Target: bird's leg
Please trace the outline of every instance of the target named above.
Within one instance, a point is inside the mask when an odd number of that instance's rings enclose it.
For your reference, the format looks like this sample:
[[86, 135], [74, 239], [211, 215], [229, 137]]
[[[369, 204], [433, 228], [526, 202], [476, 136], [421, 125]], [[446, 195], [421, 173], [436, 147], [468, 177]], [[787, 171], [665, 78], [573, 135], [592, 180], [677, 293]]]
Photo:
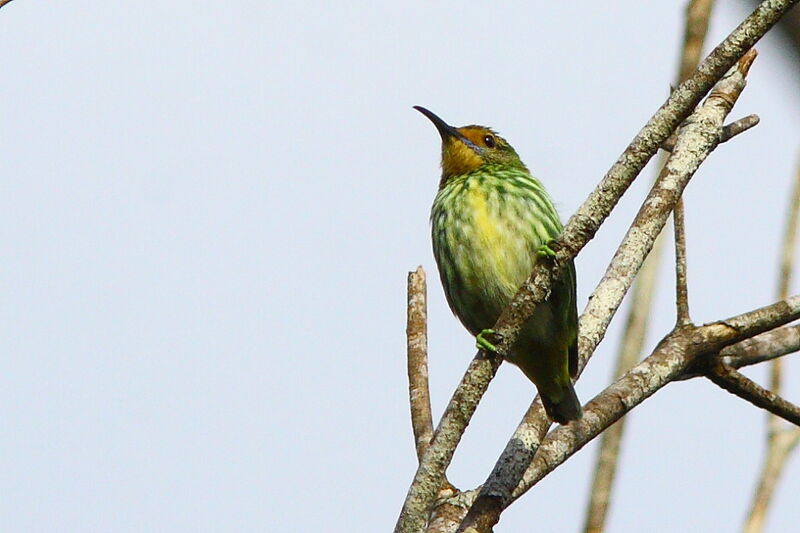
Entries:
[[496, 353], [498, 349], [488, 340], [487, 336], [496, 334], [495, 330], [491, 329], [483, 329], [476, 337], [476, 345], [479, 350], [484, 350], [489, 352]]

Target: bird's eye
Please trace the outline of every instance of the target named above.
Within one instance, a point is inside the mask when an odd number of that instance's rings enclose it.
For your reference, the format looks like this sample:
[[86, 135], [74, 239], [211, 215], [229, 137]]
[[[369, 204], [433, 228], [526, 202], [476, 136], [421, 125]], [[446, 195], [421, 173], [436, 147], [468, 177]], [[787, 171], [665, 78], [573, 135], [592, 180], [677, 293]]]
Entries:
[[486, 135], [483, 139], [484, 142], [487, 148], [493, 148], [496, 146], [496, 142], [495, 138], [491, 135]]

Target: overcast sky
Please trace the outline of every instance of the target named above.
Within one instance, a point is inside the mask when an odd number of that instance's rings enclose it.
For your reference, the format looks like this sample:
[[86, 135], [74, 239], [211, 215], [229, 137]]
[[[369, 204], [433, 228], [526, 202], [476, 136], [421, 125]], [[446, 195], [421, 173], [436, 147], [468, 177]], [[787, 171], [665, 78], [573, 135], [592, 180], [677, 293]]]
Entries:
[[[505, 136], [550, 191], [566, 221], [669, 92], [675, 74], [682, 31], [683, 2], [399, 2], [141, 1], [129, 2], [17, 0], [0, 10], [0, 170], [0, 491], [0, 528], [7, 532], [67, 532], [390, 531], [416, 467], [407, 404], [404, 350], [406, 272], [421, 264], [429, 271], [431, 388], [437, 418], [474, 352], [474, 342], [447, 309], [430, 250], [428, 214], [438, 181], [439, 138], [433, 126], [410, 106], [423, 104], [454, 125], [488, 124]], [[765, 39], [733, 118], [758, 112], [761, 125], [714, 152], [687, 189], [690, 300], [693, 318], [700, 324], [773, 302], [783, 213], [800, 142], [799, 74], [776, 35]], [[608, 531], [738, 531], [762, 460], [765, 415], [701, 379], [668, 386], [631, 414]], [[450, 470], [450, 480], [468, 489], [483, 481], [536, 391], [518, 369], [504, 364], [479, 409]], [[577, 531], [582, 522], [596, 448], [590, 444], [503, 515], [500, 531]], [[593, 289], [647, 189], [652, 164], [577, 260], [580, 310]], [[792, 531], [800, 519], [800, 460], [792, 459], [769, 516], [769, 532]], [[622, 320], [617, 320], [576, 388], [584, 403], [608, 384]], [[665, 263], [653, 316], [652, 347], [674, 322], [672, 267]], [[744, 2], [718, 2], [709, 37], [715, 45], [746, 15]], [[800, 366], [787, 364], [786, 397], [800, 401]], [[762, 380], [764, 368], [747, 372]]]

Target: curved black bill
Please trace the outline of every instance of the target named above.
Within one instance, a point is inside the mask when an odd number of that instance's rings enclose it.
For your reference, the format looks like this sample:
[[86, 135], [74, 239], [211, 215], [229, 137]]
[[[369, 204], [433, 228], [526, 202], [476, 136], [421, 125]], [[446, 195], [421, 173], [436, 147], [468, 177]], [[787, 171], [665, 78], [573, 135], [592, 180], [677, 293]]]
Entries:
[[427, 109], [421, 106], [414, 106], [412, 107], [424, 115], [432, 122], [439, 132], [443, 141], [450, 137], [460, 137], [460, 135], [456, 129], [448, 124], [434, 113]]

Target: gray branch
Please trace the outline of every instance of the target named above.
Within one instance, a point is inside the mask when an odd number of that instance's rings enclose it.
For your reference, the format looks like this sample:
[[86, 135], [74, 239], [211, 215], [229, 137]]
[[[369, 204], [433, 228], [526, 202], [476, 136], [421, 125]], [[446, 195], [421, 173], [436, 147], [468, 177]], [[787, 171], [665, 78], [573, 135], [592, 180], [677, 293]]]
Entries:
[[[708, 56], [689, 79], [678, 87], [633, 140], [587, 200], [569, 221], [562, 235], [553, 245], [556, 255], [554, 262], [540, 261], [531, 276], [514, 297], [494, 327], [499, 334], [494, 343], [502, 354], [515, 341], [522, 324], [530, 317], [536, 305], [545, 300], [552, 283], [568, 260], [574, 257], [593, 236], [638, 174], [670, 134], [693, 110], [706, 93], [798, 0], [766, 0]], [[438, 489], [442, 486], [445, 471], [467, 424], [499, 365], [497, 358], [476, 357], [454, 395], [417, 470], [395, 527], [395, 533], [418, 533], [424, 530]]]
[[675, 380], [699, 355], [716, 353], [725, 347], [800, 318], [800, 296], [795, 296], [770, 306], [704, 326], [687, 326], [675, 330], [662, 340], [651, 355], [598, 395], [585, 407], [583, 418], [566, 426], [561, 426], [549, 433], [542, 443], [531, 465], [513, 496], [518, 498], [618, 419], [670, 382]]
[[428, 368], [427, 323], [427, 289], [425, 272], [420, 265], [414, 272], [409, 272], [407, 284], [407, 357], [409, 388], [409, 396], [412, 425], [418, 459], [421, 460], [425, 451], [429, 446], [433, 433], [431, 407], [429, 388]]
[[[694, 112], [680, 129], [673, 151], [596, 289], [590, 297], [586, 309], [579, 320], [579, 369], [583, 368], [604, 335], [613, 317], [685, 187], [700, 165], [717, 145], [724, 120], [744, 88], [746, 74], [755, 56], [755, 51], [751, 50], [720, 81], [704, 104]], [[495, 466], [472, 509], [467, 515], [459, 531], [472, 527], [479, 531], [489, 531], [504, 508], [511, 503], [513, 492], [531, 461], [549, 424], [543, 413], [539, 413], [541, 420], [522, 424], [518, 427]], [[525, 419], [535, 416], [529, 411]]]
[[723, 389], [763, 409], [800, 427], [800, 407], [790, 403], [775, 393], [762, 387], [734, 369], [717, 361], [711, 365], [706, 374], [709, 379]]

